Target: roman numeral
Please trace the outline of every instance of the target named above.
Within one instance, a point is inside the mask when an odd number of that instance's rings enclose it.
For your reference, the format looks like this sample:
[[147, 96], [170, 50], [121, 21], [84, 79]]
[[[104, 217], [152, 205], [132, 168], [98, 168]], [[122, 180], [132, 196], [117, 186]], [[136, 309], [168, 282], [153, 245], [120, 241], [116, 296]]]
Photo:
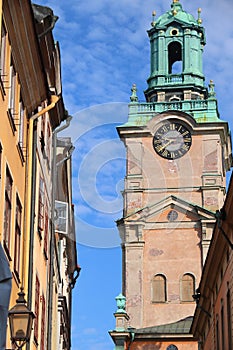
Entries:
[[158, 145], [155, 147], [157, 151], [158, 152], [160, 153], [164, 148], [164, 146], [160, 145]]
[[184, 149], [186, 151], [188, 151], [189, 147], [188, 145], [184, 144], [182, 145], [182, 149]]
[[170, 152], [170, 154], [171, 158], [175, 158], [175, 153], [174, 152]]

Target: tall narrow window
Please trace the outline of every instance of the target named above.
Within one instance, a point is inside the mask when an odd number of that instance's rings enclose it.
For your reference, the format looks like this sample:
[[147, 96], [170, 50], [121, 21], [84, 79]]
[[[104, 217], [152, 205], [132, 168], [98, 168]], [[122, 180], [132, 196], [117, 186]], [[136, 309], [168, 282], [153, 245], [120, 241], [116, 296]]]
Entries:
[[45, 219], [44, 228], [44, 251], [45, 257], [47, 260], [48, 256], [48, 235], [49, 225], [48, 208], [48, 202], [46, 199], [45, 208], [45, 214], [44, 221]]
[[167, 299], [166, 294], [166, 277], [160, 274], [158, 274], [154, 276], [152, 280], [152, 302], [157, 302], [159, 303], [166, 302]]
[[50, 125], [51, 124], [47, 123], [47, 128], [46, 143], [46, 150], [48, 159], [50, 162], [51, 146], [51, 132]]
[[20, 144], [21, 148], [23, 148], [24, 132], [24, 122], [25, 110], [24, 105], [22, 101], [23, 100], [20, 100], [19, 107], [19, 146]]
[[4, 245], [9, 255], [10, 251], [10, 241], [11, 221], [12, 201], [12, 189], [13, 181], [9, 170], [7, 166], [6, 171], [5, 190], [5, 201], [4, 220], [4, 228], [3, 237]]
[[231, 304], [230, 291], [228, 288], [227, 297], [227, 314], [228, 330], [228, 349], [231, 350], [232, 350], [233, 346], [232, 333], [232, 319], [231, 308]]
[[46, 315], [45, 300], [44, 293], [41, 298], [42, 307], [41, 318], [41, 343], [40, 350], [45, 350], [45, 323]]
[[219, 350], [220, 349], [219, 334], [219, 322], [218, 317], [217, 315], [216, 324], [216, 350]]
[[180, 43], [176, 41], [172, 41], [168, 46], [168, 60], [169, 74], [181, 74], [182, 72], [182, 48]]
[[39, 308], [40, 290], [40, 284], [38, 276], [36, 274], [35, 296], [35, 308], [34, 312], [35, 316], [34, 325], [34, 338], [36, 342], [37, 344], [38, 342], [38, 337], [39, 319]]
[[16, 91], [16, 72], [12, 61], [11, 60], [10, 73], [10, 82], [9, 99], [9, 103], [8, 105], [9, 111], [13, 119], [14, 119], [15, 113]]
[[0, 72], [2, 82], [5, 79], [3, 79], [5, 74], [5, 70], [6, 52], [6, 41], [7, 43], [6, 36], [7, 34], [4, 22], [2, 20], [1, 36], [1, 40], [0, 57]]
[[222, 346], [222, 350], [225, 350], [225, 327], [224, 312], [224, 305], [222, 300], [221, 313], [221, 334]]
[[45, 197], [44, 188], [44, 181], [42, 177], [40, 177], [39, 190], [39, 199], [38, 216], [38, 232], [40, 236], [41, 239], [42, 237], [42, 232], [44, 229], [44, 202], [45, 200], [44, 195]]
[[22, 213], [22, 207], [18, 195], [16, 198], [16, 207], [15, 226], [15, 238], [14, 257], [14, 270], [17, 277], [19, 280], [20, 261], [20, 250], [21, 232]]
[[181, 300], [187, 302], [189, 302], [194, 301], [193, 296], [195, 293], [195, 280], [193, 275], [189, 274], [184, 274], [182, 278], [181, 285]]

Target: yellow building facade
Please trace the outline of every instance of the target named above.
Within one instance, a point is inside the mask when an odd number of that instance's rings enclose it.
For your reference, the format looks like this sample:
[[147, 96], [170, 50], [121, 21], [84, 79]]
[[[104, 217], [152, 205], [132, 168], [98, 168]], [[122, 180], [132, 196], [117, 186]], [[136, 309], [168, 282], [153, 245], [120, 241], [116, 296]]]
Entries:
[[[32, 5], [30, 1], [17, 0], [0, 2], [1, 8], [0, 97], [1, 126], [0, 131], [0, 228], [0, 247], [11, 273], [11, 293], [9, 309], [15, 304], [20, 288], [23, 288], [28, 307], [35, 315], [33, 330], [27, 349], [70, 349], [70, 331], [65, 338], [61, 328], [70, 328], [71, 294], [78, 274], [73, 211], [69, 209], [69, 213], [64, 219], [68, 230], [58, 235], [56, 231], [55, 212], [56, 186], [59, 174], [57, 170], [57, 142], [58, 132], [69, 125], [70, 119], [64, 105], [61, 85], [59, 44], [55, 44], [52, 31], [57, 18], [51, 9], [37, 5]], [[63, 268], [59, 258], [59, 250], [63, 243], [63, 256], [67, 256], [67, 261], [73, 263], [67, 268]], [[70, 175], [64, 190], [69, 196], [66, 208], [72, 208], [71, 187]], [[71, 169], [71, 155], [64, 155], [63, 166]], [[13, 348], [9, 327], [7, 327], [6, 348]], [[67, 285], [64, 296], [60, 285]], [[5, 281], [0, 279], [0, 286]], [[0, 297], [0, 313], [1, 311], [1, 295]], [[72, 244], [65, 244], [71, 240]], [[0, 258], [0, 270], [2, 261]], [[60, 303], [64, 306], [59, 308]]]

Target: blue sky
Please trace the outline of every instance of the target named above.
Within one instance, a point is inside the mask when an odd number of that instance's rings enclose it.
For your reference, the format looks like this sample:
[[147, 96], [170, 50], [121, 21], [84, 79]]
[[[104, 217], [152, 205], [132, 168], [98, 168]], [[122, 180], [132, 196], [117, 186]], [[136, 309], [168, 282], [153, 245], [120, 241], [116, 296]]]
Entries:
[[[79, 261], [82, 270], [73, 294], [72, 350], [106, 350], [115, 348], [108, 334], [108, 330], [114, 328], [114, 320], [113, 313], [116, 309], [115, 297], [121, 290], [121, 254], [119, 238], [114, 221], [122, 216], [122, 204], [121, 193], [125, 169], [125, 154], [124, 147], [119, 140], [115, 128], [127, 120], [127, 110], [132, 84], [136, 82], [139, 100], [144, 100], [143, 92], [147, 87], [146, 81], [150, 70], [149, 42], [146, 31], [150, 28], [152, 10], [156, 10], [158, 16], [169, 9], [172, 0], [120, 0], [116, 1], [102, 0], [40, 0], [36, 3], [53, 8], [55, 14], [59, 16], [54, 32], [55, 39], [59, 41], [61, 49], [63, 92], [66, 108], [74, 117], [67, 135], [71, 135], [75, 146], [73, 170], [73, 195], [76, 208], [76, 225]], [[212, 78], [215, 84], [221, 118], [228, 121], [233, 131], [233, 91], [232, 87], [233, 77], [233, 28], [232, 24], [233, 8], [231, 0], [202, 0], [194, 1], [182, 0], [183, 8], [197, 17], [197, 8], [201, 6], [203, 23], [206, 30], [207, 44], [204, 49], [204, 72], [206, 76], [206, 85]]]

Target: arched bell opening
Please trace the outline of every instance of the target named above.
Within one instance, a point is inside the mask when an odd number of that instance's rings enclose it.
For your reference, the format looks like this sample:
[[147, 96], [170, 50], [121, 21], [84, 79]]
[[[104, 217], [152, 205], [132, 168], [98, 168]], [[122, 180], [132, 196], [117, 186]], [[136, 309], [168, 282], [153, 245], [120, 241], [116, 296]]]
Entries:
[[182, 47], [180, 43], [176, 41], [174, 41], [168, 45], [168, 65], [169, 69], [168, 73], [171, 74], [181, 74], [183, 69], [182, 54]]

